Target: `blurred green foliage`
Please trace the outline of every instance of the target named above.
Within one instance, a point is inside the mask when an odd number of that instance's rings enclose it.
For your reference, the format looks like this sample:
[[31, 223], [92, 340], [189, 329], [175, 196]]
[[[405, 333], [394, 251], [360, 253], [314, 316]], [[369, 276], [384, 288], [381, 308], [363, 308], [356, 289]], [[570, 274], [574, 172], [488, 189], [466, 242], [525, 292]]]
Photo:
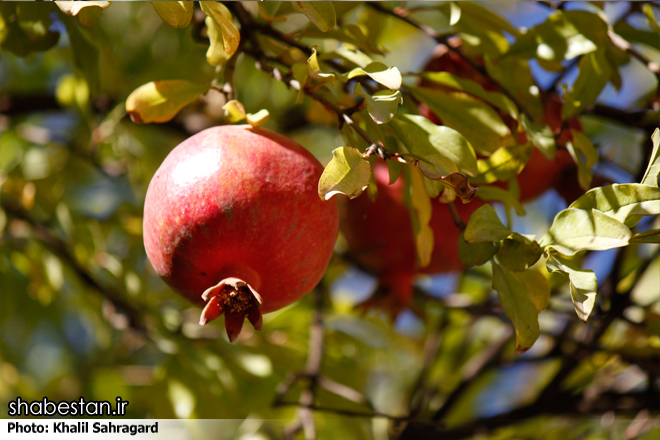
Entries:
[[[320, 438], [387, 438], [399, 430], [411, 438], [433, 438], [433, 430], [411, 437], [404, 422], [384, 416], [430, 420], [439, 410], [449, 439], [470, 435], [471, 420], [477, 419], [489, 438], [658, 438], [658, 406], [644, 406], [658, 396], [660, 353], [660, 268], [657, 244], [632, 244], [617, 251], [595, 252], [584, 257], [585, 264], [597, 273], [603, 295], [590, 324], [577, 323], [566, 279], [555, 273], [548, 278], [552, 292], [549, 309], [539, 315], [541, 336], [530, 351], [516, 357], [511, 326], [492, 292], [490, 265], [459, 273], [419, 279], [416, 303], [424, 317], [406, 311], [393, 324], [378, 312], [360, 313], [353, 308], [373, 285], [373, 278], [355, 268], [344, 254], [343, 238], [317, 291], [286, 309], [266, 315], [261, 333], [246, 327], [237, 344], [229, 344], [219, 325], [197, 326], [198, 310], [174, 294], [153, 272], [142, 245], [142, 206], [148, 183], [167, 153], [190, 134], [223, 122], [225, 96], [214, 88], [180, 112], [172, 121], [159, 125], [135, 125], [125, 113], [125, 100], [133, 90], [150, 81], [179, 78], [204, 85], [218, 79], [218, 71], [208, 63], [204, 15], [196, 4], [191, 26], [176, 30], [166, 25], [148, 2], [116, 3], [100, 12], [92, 26], [83, 26], [79, 17], [66, 16], [53, 3], [2, 3], [0, 12], [0, 407], [15, 399], [86, 400], [128, 400], [128, 418], [214, 418], [255, 420], [253, 429], [267, 438], [280, 438], [282, 428], [296, 418], [297, 403], [308, 379], [293, 376], [305, 369], [316, 294], [323, 298], [323, 376], [345, 387], [317, 388], [314, 401], [321, 409], [314, 413]], [[338, 40], [359, 44], [376, 59], [405, 73], [419, 71], [437, 43], [404, 21], [358, 2], [333, 2], [339, 26], [325, 35], [309, 22], [310, 4], [297, 13], [286, 3], [277, 11], [290, 19], [264, 23], [325, 54], [339, 48]], [[233, 75], [235, 92], [250, 114], [266, 107], [271, 115], [266, 127], [295, 138], [326, 164], [335, 149], [351, 140], [321, 104], [309, 98], [297, 103], [298, 93], [256, 67], [252, 56], [239, 55]], [[657, 116], [657, 71], [656, 82], [625, 92], [638, 97], [633, 106], [596, 112], [592, 105], [581, 119], [586, 134], [600, 150], [600, 170], [619, 182], [636, 176], [647, 166], [653, 115]], [[491, 56], [509, 48], [507, 41], [521, 35], [514, 19], [544, 10], [543, 2], [486, 7], [475, 4], [409, 2], [410, 16], [440, 35], [461, 34], [471, 54]], [[614, 30], [653, 62], [659, 63], [658, 38], [639, 6], [628, 5], [619, 19], [609, 18]], [[518, 231], [543, 235], [562, 204], [550, 195], [528, 205], [526, 218], [508, 213]], [[539, 41], [550, 44], [547, 26], [576, 41], [578, 31], [545, 21], [513, 46], [522, 65], [539, 53]], [[532, 411], [509, 419], [529, 419], [519, 423], [489, 425], [489, 418], [530, 404]], [[603, 394], [604, 405], [618, 393], [644, 399], [605, 407], [589, 406]], [[532, 61], [550, 70], [568, 68], [559, 52], [549, 59]], [[640, 230], [660, 227], [653, 216], [640, 223]], [[599, 416], [580, 412], [575, 395]], [[569, 418], [555, 415], [566, 397]], [[246, 5], [273, 14], [276, 6]], [[378, 6], [392, 11], [400, 2], [384, 2]], [[367, 116], [361, 120], [368, 132], [375, 132]], [[608, 61], [618, 67], [631, 61], [619, 58]], [[245, 424], [232, 427], [237, 435], [246, 432]], [[650, 4], [652, 15], [660, 16], [657, 4]], [[285, 394], [280, 387], [294, 378]], [[363, 148], [363, 142], [354, 138], [353, 146]], [[603, 6], [583, 6], [592, 12]]]

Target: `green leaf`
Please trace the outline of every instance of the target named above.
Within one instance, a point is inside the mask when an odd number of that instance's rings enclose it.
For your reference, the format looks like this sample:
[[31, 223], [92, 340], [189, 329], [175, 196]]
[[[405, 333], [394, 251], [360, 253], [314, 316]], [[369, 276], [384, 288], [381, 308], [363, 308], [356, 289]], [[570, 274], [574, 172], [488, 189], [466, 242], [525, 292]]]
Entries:
[[324, 82], [328, 82], [334, 83], [335, 77], [335, 73], [324, 73], [320, 67], [317, 56], [317, 52], [315, 47], [312, 48], [312, 53], [308, 59], [307, 62], [308, 73], [311, 78], [316, 80], [320, 80]]
[[569, 208], [588, 210], [595, 209], [623, 223], [633, 215], [660, 215], [660, 188], [655, 186], [639, 184], [614, 184], [606, 186], [595, 188], [587, 192], [570, 205]]
[[556, 142], [551, 128], [547, 124], [532, 122], [526, 114], [523, 114], [521, 120], [522, 126], [535, 147], [536, 147], [540, 150], [546, 159], [553, 160], [556, 154]]
[[478, 183], [492, 183], [496, 181], [505, 181], [515, 176], [520, 173], [531, 156], [533, 147], [529, 144], [498, 148], [499, 149], [487, 159], [479, 159], [477, 162], [479, 173], [475, 180]]
[[522, 204], [516, 196], [511, 191], [495, 186], [483, 185], [479, 187], [478, 197], [486, 201], [491, 201], [500, 202], [514, 209], [518, 215], [523, 216], [527, 213], [526, 212]]
[[631, 230], [621, 222], [595, 209], [590, 210], [569, 208], [562, 211], [556, 216], [548, 233], [541, 239], [540, 244], [545, 247], [550, 247], [562, 254], [569, 256], [584, 250], [605, 250], [627, 245], [632, 235]]
[[519, 117], [518, 110], [515, 103], [504, 94], [497, 92], [486, 91], [481, 84], [472, 80], [459, 77], [448, 72], [423, 72], [420, 76], [425, 79], [444, 86], [450, 87], [457, 90], [463, 91], [482, 99], [505, 112], [517, 121]]
[[185, 28], [190, 24], [193, 15], [194, 3], [187, 1], [152, 1], [150, 2], [160, 17], [165, 23], [174, 28]]
[[644, 13], [647, 18], [649, 24], [653, 30], [655, 30], [660, 36], [660, 21], [657, 21], [654, 15], [652, 5], [647, 3], [643, 5], [642, 9]]
[[506, 55], [528, 58], [536, 57], [540, 60], [556, 61], [569, 60], [575, 57], [596, 51], [599, 46], [603, 46], [607, 40], [608, 25], [599, 15], [586, 11], [555, 11], [544, 21], [528, 30], [524, 35], [515, 42]]
[[206, 53], [206, 57], [209, 64], [215, 66], [222, 65], [232, 57], [225, 51], [221, 31], [213, 18], [208, 15], [205, 19], [209, 41], [209, 47]]
[[458, 167], [458, 171], [473, 176], [478, 173], [476, 157], [474, 150], [465, 137], [455, 130], [445, 126], [437, 126], [423, 116], [406, 114], [399, 114], [390, 124], [399, 138], [411, 153], [427, 158], [439, 155], [450, 160]]
[[579, 63], [579, 72], [578, 76], [570, 90], [566, 95], [562, 109], [562, 120], [566, 120], [579, 113], [596, 100], [605, 86], [609, 82], [610, 74], [610, 65], [603, 51], [596, 51], [583, 56]]
[[456, 28], [461, 34], [461, 38], [464, 44], [472, 50], [494, 55], [499, 55], [503, 53], [508, 49], [509, 45], [504, 34], [505, 31], [515, 37], [520, 37], [520, 32], [506, 20], [493, 11], [476, 3], [470, 2], [460, 2], [456, 4], [462, 9], [460, 19], [456, 24]]
[[411, 204], [416, 214], [416, 222], [414, 222], [415, 230], [415, 240], [418, 260], [420, 267], [425, 267], [429, 265], [431, 260], [434, 244], [434, 238], [433, 231], [429, 225], [432, 214], [432, 207], [431, 200], [428, 195], [425, 188], [423, 178], [419, 171], [415, 168], [411, 168], [410, 173], [411, 178], [412, 194]]
[[[573, 137], [573, 141], [567, 142], [567, 149], [573, 158], [578, 168], [578, 179], [581, 189], [588, 190], [591, 186], [592, 177], [591, 170], [598, 160], [598, 151], [593, 145], [588, 137], [580, 131], [571, 129], [571, 133]], [[581, 160], [581, 155], [578, 153], [581, 153], [585, 160]]]
[[332, 2], [328, 1], [293, 1], [292, 3], [293, 9], [306, 15], [313, 24], [320, 30], [324, 32], [328, 31], [336, 26], [336, 13]]
[[370, 56], [369, 56], [351, 44], [342, 43], [339, 47], [334, 49], [334, 51], [328, 54], [336, 58], [338, 56], [351, 63], [358, 67], [364, 68], [373, 62]]
[[150, 82], [139, 87], [130, 94], [126, 102], [126, 109], [132, 120], [138, 123], [166, 122], [172, 119], [183, 107], [199, 98], [203, 94], [207, 92], [209, 88], [209, 84], [201, 84], [195, 83], [185, 80], [164, 80], [158, 81]]
[[505, 227], [497, 215], [494, 209], [491, 205], [486, 204], [478, 208], [471, 216], [464, 232], [465, 241], [470, 244], [480, 243], [485, 241], [498, 242], [508, 237], [512, 232], [509, 228]]
[[372, 172], [371, 166], [367, 160], [363, 158], [362, 153], [357, 149], [350, 147], [341, 147], [333, 150], [333, 158], [324, 170], [319, 182], [319, 196], [324, 200], [328, 200], [336, 194], [343, 194], [352, 199], [358, 197], [367, 187], [371, 178]]
[[240, 35], [239, 31], [234, 24], [232, 18], [230, 11], [222, 3], [210, 1], [200, 1], [199, 3], [203, 12], [214, 20], [221, 32], [223, 41], [224, 51], [230, 56], [234, 54], [238, 48], [240, 41]]
[[640, 233], [636, 234], [631, 238], [631, 243], [660, 243], [660, 229], [654, 229], [650, 230]]
[[365, 98], [368, 112], [372, 119], [378, 124], [384, 124], [390, 122], [398, 110], [398, 106], [403, 103], [403, 98], [400, 91], [382, 90], [377, 92], [373, 95], [369, 95], [362, 87], [359, 83], [355, 85], [354, 94]]
[[500, 85], [510, 93], [515, 100], [531, 117], [535, 121], [542, 121], [545, 111], [540, 96], [539, 89], [533, 76], [528, 61], [519, 57], [508, 57], [498, 58], [487, 55], [484, 58], [486, 70], [496, 83]]
[[461, 260], [465, 265], [470, 267], [475, 266], [480, 266], [484, 264], [492, 258], [496, 254], [500, 247], [500, 244], [495, 242], [486, 241], [473, 244], [467, 243], [464, 238], [464, 233], [462, 233], [459, 239], [458, 246], [458, 250]]
[[526, 270], [535, 264], [539, 259], [543, 252], [539, 244], [534, 240], [528, 238], [514, 231], [510, 236], [503, 240], [500, 248], [497, 254], [497, 259], [500, 264], [513, 271], [521, 272]]
[[305, 95], [305, 88], [310, 80], [309, 73], [309, 69], [306, 63], [294, 63], [291, 70], [294, 78], [300, 85], [297, 95], [296, 104], [300, 104], [304, 101]]
[[494, 152], [498, 147], [512, 143], [510, 131], [499, 115], [492, 107], [480, 100], [462, 92], [449, 92], [435, 89], [409, 86], [409, 89], [417, 99], [425, 104], [442, 120], [443, 124], [458, 131], [467, 139], [477, 152], [488, 154]]
[[643, 184], [655, 186], [660, 186], [660, 129], [656, 128], [652, 136], [653, 147], [649, 163], [641, 182]]
[[493, 262], [493, 288], [497, 291], [500, 302], [506, 314], [510, 319], [515, 330], [516, 344], [516, 353], [520, 354], [531, 348], [540, 335], [540, 330], [538, 322], [538, 314], [547, 307], [550, 296], [550, 289], [547, 280], [539, 271], [529, 270], [522, 272], [513, 272]]
[[394, 91], [400, 89], [402, 82], [402, 78], [400, 72], [396, 66], [388, 67], [384, 64], [380, 62], [372, 62], [364, 68], [356, 68], [342, 75], [345, 81], [360, 76], [368, 76], [375, 81], [387, 88]]
[[583, 270], [576, 268], [572, 262], [555, 254], [550, 254], [546, 263], [547, 269], [551, 272], [558, 272], [563, 274], [569, 278], [571, 294], [575, 309], [579, 319], [586, 322], [593, 309], [597, 292], [597, 281], [595, 273], [590, 270]]

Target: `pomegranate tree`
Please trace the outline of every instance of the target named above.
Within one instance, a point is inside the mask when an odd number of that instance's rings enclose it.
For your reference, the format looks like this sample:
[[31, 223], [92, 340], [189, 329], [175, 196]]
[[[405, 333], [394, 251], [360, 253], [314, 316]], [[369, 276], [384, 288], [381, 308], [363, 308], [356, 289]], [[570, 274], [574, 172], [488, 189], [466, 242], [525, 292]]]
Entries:
[[274, 311], [292, 303], [312, 290], [321, 278], [332, 254], [338, 230], [338, 214], [335, 202], [324, 202], [317, 196], [317, 184], [324, 167], [307, 150], [289, 138], [267, 130], [248, 126], [222, 126], [204, 130], [178, 145], [166, 158], [151, 180], [146, 196], [144, 212], [144, 242], [148, 258], [158, 274], [175, 291], [194, 304], [204, 307], [200, 321], [201, 326], [224, 314], [227, 333], [231, 342], [237, 338], [246, 317], [258, 331], [262, 326], [262, 313]]

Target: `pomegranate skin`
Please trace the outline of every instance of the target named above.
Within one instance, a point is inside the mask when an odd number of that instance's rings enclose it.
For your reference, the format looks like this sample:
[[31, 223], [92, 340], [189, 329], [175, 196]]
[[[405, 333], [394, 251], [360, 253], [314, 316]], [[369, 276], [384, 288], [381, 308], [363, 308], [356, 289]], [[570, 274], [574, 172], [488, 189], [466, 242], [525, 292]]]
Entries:
[[[401, 308], [409, 306], [415, 274], [430, 274], [443, 273], [461, 270], [464, 266], [458, 254], [458, 243], [461, 231], [454, 223], [447, 205], [440, 202], [437, 198], [432, 200], [432, 214], [430, 226], [434, 234], [434, 245], [430, 264], [423, 268], [418, 268], [414, 233], [409, 212], [404, 202], [404, 184], [401, 178], [389, 186], [389, 170], [384, 162], [379, 161], [374, 164], [374, 176], [378, 191], [375, 201], [364, 195], [352, 200], [341, 199], [340, 212], [341, 229], [348, 244], [348, 253], [358, 266], [376, 276], [379, 283], [374, 297], [390, 302], [383, 307], [392, 309], [393, 317]], [[454, 205], [463, 221], [467, 222], [471, 214], [485, 202], [475, 198], [469, 204], [463, 204], [457, 201]]]
[[202, 293], [223, 280], [238, 278], [257, 291], [263, 303], [258, 312], [265, 313], [285, 307], [311, 291], [320, 280], [331, 257], [338, 231], [338, 215], [336, 202], [319, 200], [317, 187], [323, 168], [313, 155], [289, 138], [267, 130], [241, 126], [222, 126], [207, 129], [191, 137], [172, 150], [153, 177], [146, 195], [144, 214], [144, 242], [147, 255], [155, 270], [172, 289], [194, 304], [204, 306]]

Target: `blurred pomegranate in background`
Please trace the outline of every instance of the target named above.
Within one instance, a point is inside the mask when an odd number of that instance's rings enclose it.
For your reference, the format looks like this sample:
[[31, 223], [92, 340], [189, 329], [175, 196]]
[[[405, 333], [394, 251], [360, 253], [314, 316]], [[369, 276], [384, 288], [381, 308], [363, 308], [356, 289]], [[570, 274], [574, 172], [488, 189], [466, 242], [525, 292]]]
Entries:
[[[460, 270], [464, 268], [458, 253], [458, 243], [461, 231], [454, 223], [448, 206], [440, 202], [438, 198], [432, 200], [432, 214], [430, 225], [434, 235], [434, 245], [430, 264], [422, 268], [418, 268], [414, 233], [409, 211], [404, 202], [404, 183], [401, 176], [390, 186], [388, 168], [385, 162], [378, 160], [373, 167], [378, 193], [374, 202], [365, 194], [353, 200], [340, 199], [340, 227], [348, 243], [348, 255], [361, 268], [377, 277], [378, 283], [374, 295], [364, 305], [369, 306], [376, 306], [387, 310], [393, 318], [404, 308], [410, 305], [415, 274], [436, 274]], [[467, 222], [471, 214], [485, 202], [475, 198], [469, 204], [463, 204], [457, 200], [454, 204], [462, 220]]]

